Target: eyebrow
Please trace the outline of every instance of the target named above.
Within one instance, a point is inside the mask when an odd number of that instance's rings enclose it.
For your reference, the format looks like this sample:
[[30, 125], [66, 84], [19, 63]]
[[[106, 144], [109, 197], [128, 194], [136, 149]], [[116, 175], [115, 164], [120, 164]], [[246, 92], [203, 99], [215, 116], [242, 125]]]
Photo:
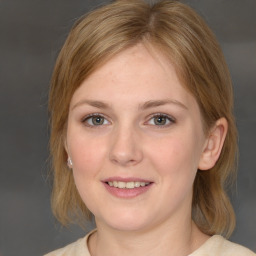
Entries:
[[182, 103], [180, 101], [168, 99], [164, 99], [166, 100], [151, 100], [144, 103], [138, 108], [142, 110], [143, 110], [155, 107], [162, 106], [168, 104], [174, 104], [187, 110], [188, 108]]
[[72, 110], [77, 107], [85, 104], [101, 109], [109, 109], [110, 107], [111, 106], [107, 103], [101, 101], [91, 100], [82, 100], [78, 102], [72, 107], [71, 111]]
[[[139, 110], [145, 110], [150, 108], [157, 107], [169, 104], [173, 104], [183, 108], [187, 110], [188, 108], [182, 103], [180, 101], [168, 99], [163, 99], [165, 100], [153, 100], [147, 101], [138, 107]], [[72, 107], [71, 110], [72, 110], [77, 107], [85, 104], [101, 109], [109, 109], [112, 107], [107, 103], [102, 101], [92, 100], [81, 100]]]

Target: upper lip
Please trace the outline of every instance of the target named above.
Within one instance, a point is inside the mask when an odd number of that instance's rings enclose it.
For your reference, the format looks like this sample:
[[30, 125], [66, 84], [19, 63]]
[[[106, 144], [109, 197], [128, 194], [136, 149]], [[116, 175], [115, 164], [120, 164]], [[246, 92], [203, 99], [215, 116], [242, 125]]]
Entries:
[[150, 180], [140, 178], [132, 177], [125, 177], [127, 178], [121, 177], [111, 177], [107, 178], [101, 181], [104, 182], [111, 182], [115, 181], [128, 182], [139, 182], [152, 183], [152, 181]]

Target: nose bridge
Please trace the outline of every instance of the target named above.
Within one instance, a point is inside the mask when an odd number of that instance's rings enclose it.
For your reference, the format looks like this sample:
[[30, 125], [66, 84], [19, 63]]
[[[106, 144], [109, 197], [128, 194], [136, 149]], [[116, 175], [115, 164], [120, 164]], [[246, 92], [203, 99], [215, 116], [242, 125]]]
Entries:
[[133, 165], [139, 163], [142, 159], [143, 156], [140, 142], [140, 138], [138, 129], [134, 126], [130, 124], [126, 123], [122, 124], [119, 124], [114, 128], [111, 140], [110, 155], [110, 160], [115, 163], [117, 164], [124, 165]]

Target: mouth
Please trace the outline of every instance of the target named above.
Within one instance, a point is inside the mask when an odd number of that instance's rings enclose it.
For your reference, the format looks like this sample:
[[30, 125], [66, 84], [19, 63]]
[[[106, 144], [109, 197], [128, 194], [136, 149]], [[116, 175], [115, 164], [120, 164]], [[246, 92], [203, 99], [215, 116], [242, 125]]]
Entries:
[[112, 194], [112, 195], [116, 197], [125, 199], [134, 198], [141, 195], [146, 193], [151, 188], [154, 183], [154, 182], [137, 178], [129, 178], [113, 177], [103, 181], [103, 183], [108, 192]]
[[113, 187], [121, 189], [132, 189], [136, 188], [143, 187], [147, 186], [151, 184], [151, 182], [132, 181], [127, 182], [119, 181], [106, 181], [108, 182], [104, 182], [111, 187]]

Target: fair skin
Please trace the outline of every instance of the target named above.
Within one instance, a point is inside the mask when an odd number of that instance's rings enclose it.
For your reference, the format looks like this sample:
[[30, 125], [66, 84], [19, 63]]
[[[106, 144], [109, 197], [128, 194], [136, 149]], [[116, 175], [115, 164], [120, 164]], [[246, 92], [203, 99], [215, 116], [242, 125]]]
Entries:
[[139, 44], [120, 53], [98, 69], [81, 84], [71, 99], [67, 130], [66, 149], [73, 163], [72, 168], [76, 185], [82, 199], [88, 208], [95, 216], [97, 231], [89, 238], [89, 248], [92, 255], [160, 255], [187, 255], [192, 252], [209, 238], [196, 227], [191, 218], [192, 188], [197, 169], [206, 170], [213, 167], [219, 156], [224, 140], [228, 124], [224, 118], [218, 120], [208, 136], [204, 134], [199, 107], [193, 96], [187, 92], [181, 84], [171, 63], [155, 50], [149, 51], [145, 46]]

